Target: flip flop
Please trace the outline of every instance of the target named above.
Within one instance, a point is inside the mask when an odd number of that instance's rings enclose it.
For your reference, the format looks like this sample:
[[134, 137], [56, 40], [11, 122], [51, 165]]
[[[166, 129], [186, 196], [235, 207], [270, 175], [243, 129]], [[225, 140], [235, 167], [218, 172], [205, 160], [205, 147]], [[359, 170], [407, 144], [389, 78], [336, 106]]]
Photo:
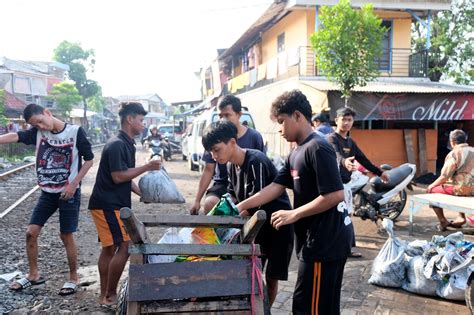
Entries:
[[450, 221], [448, 225], [450, 227], [460, 229], [458, 228], [462, 228], [462, 226], [466, 223], [455, 223], [454, 221]]
[[68, 282], [65, 282], [61, 289], [60, 289], [58, 294], [62, 296], [70, 295], [76, 293], [78, 290], [80, 286], [78, 284], [71, 281], [66, 281]]
[[347, 257], [354, 258], [361, 258], [362, 256], [362, 254], [358, 252], [353, 252], [351, 251], [350, 255]]
[[100, 304], [100, 308], [101, 307], [110, 311], [114, 311], [113, 312], [117, 311], [117, 304]]
[[[35, 285], [39, 285], [45, 283], [46, 281], [46, 279], [42, 277], [41, 277], [37, 280], [30, 280], [25, 277], [23, 277], [13, 282], [10, 286], [10, 290], [16, 291], [20, 291], [24, 289], [28, 288]], [[11, 286], [16, 283], [20, 285], [20, 287], [14, 288]]]

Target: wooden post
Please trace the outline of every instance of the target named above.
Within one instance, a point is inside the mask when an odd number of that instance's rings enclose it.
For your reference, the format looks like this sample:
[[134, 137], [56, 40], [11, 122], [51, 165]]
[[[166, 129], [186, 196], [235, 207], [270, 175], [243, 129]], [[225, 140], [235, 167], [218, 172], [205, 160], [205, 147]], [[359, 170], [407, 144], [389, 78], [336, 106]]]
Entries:
[[120, 209], [120, 217], [124, 224], [125, 228], [131, 239], [134, 244], [139, 244], [148, 243], [149, 239], [144, 225], [141, 221], [137, 219], [130, 208], [125, 207]]
[[408, 162], [412, 164], [417, 164], [416, 161], [414, 151], [412, 134], [410, 129], [404, 129], [403, 131], [404, 133], [405, 145]]
[[427, 155], [426, 140], [426, 136], [425, 129], [419, 129], [418, 132], [418, 147], [420, 166], [420, 170], [419, 168], [420, 175], [426, 174], [427, 172]]
[[252, 243], [255, 239], [260, 229], [263, 225], [266, 219], [266, 212], [263, 210], [258, 210], [244, 225], [242, 228], [242, 243]]

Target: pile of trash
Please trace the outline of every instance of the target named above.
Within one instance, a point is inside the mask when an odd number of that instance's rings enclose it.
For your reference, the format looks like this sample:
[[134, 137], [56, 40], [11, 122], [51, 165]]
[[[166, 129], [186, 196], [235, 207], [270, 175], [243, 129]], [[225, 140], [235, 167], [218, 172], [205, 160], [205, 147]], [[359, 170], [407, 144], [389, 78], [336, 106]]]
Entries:
[[434, 235], [431, 241], [417, 240], [409, 243], [396, 237], [393, 231], [393, 221], [384, 218], [382, 225], [390, 236], [375, 259], [373, 264], [372, 273], [368, 283], [388, 287], [401, 288], [409, 292], [431, 296], [437, 296], [451, 300], [465, 300], [465, 292], [469, 277], [474, 269], [472, 258], [474, 254], [474, 243], [464, 240], [463, 232], [457, 232], [446, 236]]
[[[163, 237], [159, 240], [158, 244], [223, 244], [238, 243], [240, 240], [240, 229], [236, 228], [210, 228], [206, 227], [186, 228], [179, 228], [173, 227], [167, 229]], [[165, 255], [148, 255], [148, 263], [162, 263], [190, 261], [215, 260], [221, 260], [227, 257], [199, 256], [187, 256]], [[227, 192], [207, 215], [232, 216], [238, 216], [239, 212], [232, 200], [231, 196]]]
[[172, 204], [185, 203], [185, 199], [179, 191], [176, 185], [169, 175], [164, 167], [159, 170], [149, 172], [139, 179], [139, 186], [141, 193], [141, 201], [147, 203], [163, 203]]

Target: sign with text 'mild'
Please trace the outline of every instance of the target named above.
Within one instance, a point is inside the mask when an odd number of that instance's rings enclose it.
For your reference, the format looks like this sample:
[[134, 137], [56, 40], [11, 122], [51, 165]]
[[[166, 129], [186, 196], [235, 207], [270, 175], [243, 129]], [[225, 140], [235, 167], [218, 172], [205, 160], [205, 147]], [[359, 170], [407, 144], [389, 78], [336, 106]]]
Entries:
[[[355, 120], [401, 120], [424, 121], [443, 121], [474, 120], [474, 93], [366, 93], [358, 92], [353, 94], [349, 101], [348, 106], [353, 108], [357, 113]], [[344, 101], [339, 91], [330, 91], [328, 94], [328, 99], [331, 110], [331, 117], [335, 117], [337, 109], [344, 106]]]

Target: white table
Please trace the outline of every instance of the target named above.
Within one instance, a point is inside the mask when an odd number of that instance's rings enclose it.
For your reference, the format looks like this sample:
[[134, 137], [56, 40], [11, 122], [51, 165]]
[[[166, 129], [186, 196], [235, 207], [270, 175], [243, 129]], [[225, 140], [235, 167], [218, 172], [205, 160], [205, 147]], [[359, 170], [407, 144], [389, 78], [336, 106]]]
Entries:
[[448, 195], [444, 194], [435, 193], [433, 194], [426, 194], [410, 195], [409, 200], [409, 211], [410, 233], [411, 235], [413, 232], [413, 215], [424, 205], [437, 207], [452, 211], [461, 212], [468, 214], [474, 215], [474, 197], [469, 197]]

